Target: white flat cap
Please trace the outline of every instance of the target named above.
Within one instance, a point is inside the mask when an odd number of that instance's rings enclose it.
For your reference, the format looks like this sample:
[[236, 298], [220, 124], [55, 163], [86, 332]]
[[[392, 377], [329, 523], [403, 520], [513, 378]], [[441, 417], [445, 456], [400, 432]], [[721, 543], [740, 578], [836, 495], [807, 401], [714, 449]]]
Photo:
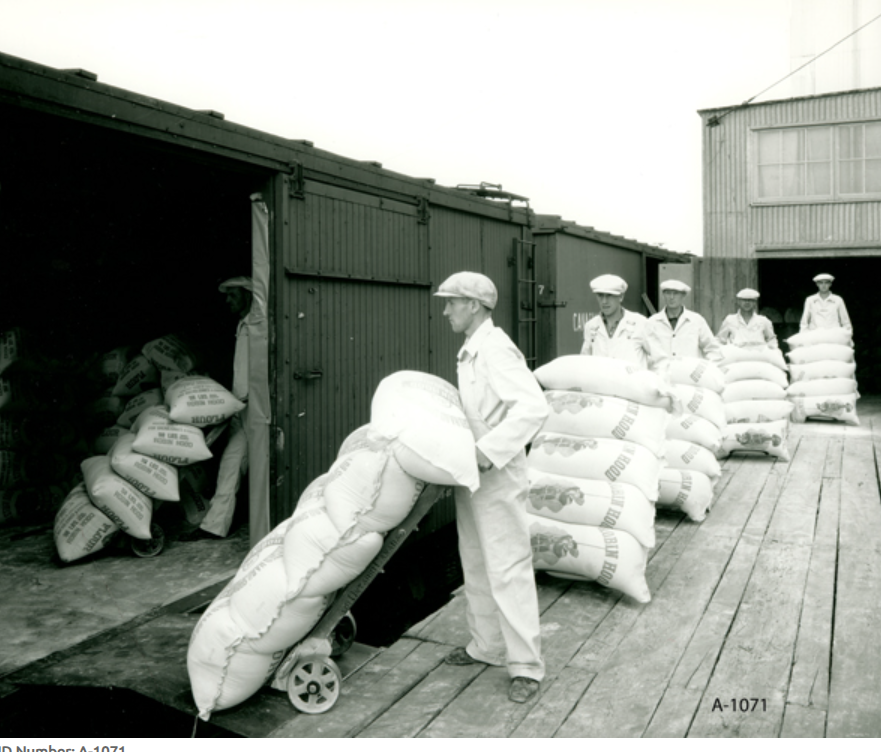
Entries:
[[827, 281], [831, 282], [834, 281], [834, 277], [831, 275], [826, 273], [822, 273], [815, 276], [813, 279], [814, 282]]
[[591, 290], [595, 293], [601, 293], [617, 295], [624, 295], [628, 287], [627, 282], [619, 276], [610, 274], [606, 274], [593, 279], [590, 283]]
[[666, 280], [659, 285], [662, 292], [668, 290], [686, 293], [690, 292], [691, 288], [686, 284], [678, 280]]
[[749, 300], [757, 300], [760, 296], [759, 292], [753, 289], [749, 288], [744, 288], [736, 294], [736, 298], [740, 299]]
[[441, 297], [456, 297], [467, 298], [476, 300], [491, 310], [495, 308], [498, 300], [498, 293], [495, 285], [489, 278], [482, 274], [474, 272], [464, 271], [452, 275], [443, 282], [434, 295]]
[[235, 287], [242, 287], [252, 292], [253, 292], [253, 283], [251, 277], [241, 276], [237, 276], [229, 279], [221, 283], [218, 288], [219, 291], [224, 293]]

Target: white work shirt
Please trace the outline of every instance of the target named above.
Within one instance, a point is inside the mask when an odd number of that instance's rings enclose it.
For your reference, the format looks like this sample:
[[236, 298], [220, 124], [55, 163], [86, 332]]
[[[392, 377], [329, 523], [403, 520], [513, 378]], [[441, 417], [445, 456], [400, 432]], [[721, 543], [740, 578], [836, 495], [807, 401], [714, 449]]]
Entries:
[[249, 314], [244, 318], [240, 320], [237, 327], [234, 359], [233, 382], [232, 394], [240, 400], [247, 401], [249, 386]]
[[824, 299], [817, 293], [808, 297], [805, 302], [804, 309], [800, 324], [800, 331], [824, 328], [834, 328], [843, 327], [852, 332], [853, 328], [844, 302], [841, 297], [831, 293]]
[[581, 354], [609, 357], [633, 363], [643, 369], [648, 369], [649, 351], [645, 333], [647, 319], [640, 314], [623, 309], [623, 315], [613, 335], [610, 337], [604, 320], [601, 314], [590, 319], [584, 326], [584, 338]]
[[543, 392], [521, 353], [502, 329], [495, 327], [491, 319], [486, 319], [465, 343], [458, 353], [458, 382], [464, 410], [474, 434], [477, 446], [496, 468], [503, 468], [523, 451], [541, 427], [549, 411]]
[[770, 347], [778, 347], [777, 339], [772, 323], [767, 317], [754, 313], [748, 322], [744, 320], [742, 312], [738, 311], [734, 314], [729, 315], [724, 319], [717, 336], [718, 341], [722, 344], [732, 344], [738, 346], [745, 346], [766, 344]]
[[719, 344], [704, 318], [696, 312], [683, 308], [674, 331], [669, 321], [665, 308], [648, 319], [646, 327], [646, 336], [652, 360], [656, 362], [668, 358], [703, 358], [714, 361], [720, 361], [722, 357]]

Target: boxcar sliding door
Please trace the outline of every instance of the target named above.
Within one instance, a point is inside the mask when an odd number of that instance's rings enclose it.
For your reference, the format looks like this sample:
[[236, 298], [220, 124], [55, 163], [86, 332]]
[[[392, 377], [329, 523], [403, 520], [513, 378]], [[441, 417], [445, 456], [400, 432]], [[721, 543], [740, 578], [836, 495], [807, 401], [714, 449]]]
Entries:
[[429, 307], [431, 303], [427, 232], [416, 198], [395, 200], [310, 180], [302, 181], [295, 191], [289, 176], [278, 181], [276, 226], [277, 254], [274, 270], [276, 292], [275, 403], [278, 432], [275, 461], [274, 523], [291, 514], [302, 491], [309, 483], [329, 469], [345, 436], [369, 421], [371, 397], [381, 379], [397, 370], [429, 370]]

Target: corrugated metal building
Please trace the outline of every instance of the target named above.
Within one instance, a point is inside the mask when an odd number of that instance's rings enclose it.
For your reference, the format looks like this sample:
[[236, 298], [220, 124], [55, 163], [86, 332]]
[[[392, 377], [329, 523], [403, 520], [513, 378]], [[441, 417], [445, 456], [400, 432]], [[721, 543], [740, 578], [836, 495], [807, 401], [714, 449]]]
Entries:
[[734, 311], [734, 295], [739, 288], [759, 286], [762, 308], [776, 321], [779, 335], [788, 336], [796, 331], [806, 297], [817, 290], [811, 279], [820, 271], [836, 275], [833, 291], [845, 298], [854, 323], [860, 382], [862, 389], [878, 389], [877, 364], [881, 363], [881, 353], [876, 351], [878, 309], [876, 283], [881, 267], [881, 89], [875, 88], [700, 111], [703, 124], [703, 172], [704, 256], [695, 271], [696, 306], [716, 331], [725, 315]]

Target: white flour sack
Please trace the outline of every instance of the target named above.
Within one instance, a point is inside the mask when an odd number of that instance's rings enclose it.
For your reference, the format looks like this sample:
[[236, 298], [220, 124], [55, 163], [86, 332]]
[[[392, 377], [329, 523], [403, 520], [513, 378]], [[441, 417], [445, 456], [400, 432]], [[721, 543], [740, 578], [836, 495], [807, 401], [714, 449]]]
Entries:
[[425, 484], [404, 472], [388, 444], [366, 444], [355, 447], [355, 442], [349, 442], [349, 448], [329, 469], [324, 490], [324, 502], [328, 515], [338, 530], [344, 532], [355, 529], [359, 532], [387, 532], [397, 525], [408, 515]]
[[719, 365], [723, 366], [744, 361], [756, 361], [769, 363], [783, 370], [788, 370], [786, 362], [779, 348], [770, 348], [766, 345], [748, 346], [739, 346], [728, 344], [720, 347], [722, 359]]
[[737, 402], [730, 402], [725, 404], [725, 410], [728, 423], [761, 423], [787, 419], [793, 410], [793, 404], [788, 400], [748, 400]]
[[254, 649], [243, 636], [242, 629], [235, 621], [230, 611], [228, 596], [218, 597], [201, 617], [191, 636], [187, 656], [187, 667], [194, 699], [201, 719], [208, 721], [212, 712], [234, 706], [246, 700], [270, 680], [275, 670], [284, 657], [285, 650], [266, 653]]
[[672, 409], [671, 392], [658, 375], [621, 360], [601, 356], [567, 355], [558, 358], [534, 370], [535, 377], [545, 389], [579, 391], [622, 398], [648, 406]]
[[113, 395], [122, 397], [135, 395], [146, 389], [156, 386], [160, 380], [156, 367], [143, 355], [137, 355], [128, 362], [120, 373], [112, 390]]
[[567, 523], [600, 527], [622, 531], [631, 534], [639, 543], [648, 548], [653, 548], [655, 544], [654, 520], [655, 516], [654, 504], [634, 486], [623, 483], [611, 483], [607, 481], [579, 479], [528, 469], [529, 489], [527, 511], [535, 516]]
[[544, 431], [587, 437], [605, 438], [631, 441], [643, 446], [656, 455], [662, 453], [668, 413], [664, 408], [647, 406], [630, 400], [575, 391], [552, 390], [545, 393], [549, 408], [549, 415], [542, 426]]
[[662, 468], [660, 475], [660, 491], [657, 505], [660, 509], [666, 507], [682, 510], [692, 521], [699, 522], [704, 520], [713, 500], [714, 482], [704, 474], [695, 471], [669, 468]]
[[683, 410], [687, 413], [695, 414], [709, 421], [722, 430], [726, 424], [725, 413], [725, 403], [720, 395], [710, 390], [699, 387], [694, 387], [683, 385], [674, 385], [673, 389], [682, 405]]
[[92, 503], [109, 517], [126, 533], [136, 538], [147, 540], [151, 539], [150, 526], [153, 508], [151, 500], [112, 470], [109, 456], [102, 455], [84, 460], [81, 464], [85, 485]]
[[527, 461], [528, 467], [535, 470], [576, 478], [625, 483], [635, 486], [651, 501], [657, 499], [658, 487], [658, 475], [661, 464], [660, 459], [644, 447], [632, 442], [607, 439], [584, 438], [546, 432], [542, 432], [534, 439]]
[[803, 423], [807, 418], [826, 418], [841, 421], [849, 425], [859, 426], [859, 421], [856, 408], [857, 394], [833, 395], [802, 397], [792, 397], [793, 409], [791, 415], [791, 422]]
[[819, 361], [834, 360], [845, 362], [854, 362], [854, 348], [845, 345], [831, 344], [816, 344], [797, 348], [789, 352], [788, 356], [792, 365], [800, 365]]
[[399, 371], [382, 380], [375, 391], [371, 405], [371, 433], [373, 437], [393, 440], [392, 449], [402, 468], [414, 478], [439, 485], [460, 485], [475, 491], [479, 486], [479, 472], [477, 466], [474, 437], [462, 407], [457, 389], [443, 379], [418, 371]]
[[591, 526], [575, 525], [532, 517], [530, 521], [530, 532], [534, 570], [545, 571], [554, 576], [585, 581], [594, 581], [603, 586], [620, 591], [642, 603], [650, 602], [651, 596], [645, 578], [647, 557], [645, 549], [629, 534]]
[[232, 393], [217, 382], [205, 376], [188, 376], [174, 382], [165, 393], [165, 400], [171, 418], [174, 422], [196, 425], [210, 425], [222, 422], [244, 409], [245, 404], [232, 395]]
[[72, 562], [104, 548], [119, 528], [110, 518], [92, 504], [84, 483], [80, 483], [70, 491], [56, 514], [54, 525], [54, 539], [60, 559], [65, 562]]
[[832, 361], [819, 361], [791, 366], [790, 371], [792, 382], [832, 378], [854, 378], [856, 366], [855, 362]]
[[668, 377], [673, 384], [682, 384], [710, 389], [720, 394], [725, 384], [725, 379], [724, 375], [718, 366], [707, 360], [696, 358], [677, 358], [669, 361], [668, 368]]
[[130, 428], [139, 414], [149, 407], [157, 406], [163, 404], [163, 396], [160, 388], [156, 388], [144, 392], [130, 399], [126, 403], [122, 413], [117, 420], [117, 424], [126, 428]]
[[747, 379], [727, 384], [722, 394], [722, 398], [725, 403], [738, 402], [748, 400], [781, 400], [786, 399], [787, 393], [785, 388], [773, 382], [760, 379]]
[[684, 441], [669, 438], [666, 445], [666, 457], [667, 467], [676, 469], [697, 471], [707, 476], [712, 480], [718, 479], [721, 475], [721, 468], [714, 454], [704, 447]]
[[853, 346], [852, 336], [851, 332], [842, 327], [834, 327], [811, 330], [806, 330], [790, 337], [786, 341], [792, 349], [807, 346], [819, 344], [831, 344], [844, 345], [849, 347]]
[[857, 382], [851, 378], [820, 378], [820, 379], [796, 382], [789, 386], [787, 393], [789, 397], [835, 395], [844, 395], [857, 393]]
[[786, 441], [788, 421], [784, 420], [761, 423], [738, 423], [730, 424], [727, 428], [722, 450], [726, 456], [733, 452], [747, 451], [754, 452], [761, 452], [788, 462], [790, 457]]
[[738, 381], [758, 379], [772, 382], [786, 389], [789, 381], [784, 370], [770, 363], [759, 361], [741, 361], [720, 367], [727, 384]]
[[177, 371], [188, 373], [194, 370], [198, 364], [197, 356], [186, 343], [179, 337], [175, 335], [168, 335], [147, 343], [142, 349], [142, 353], [159, 371]]
[[692, 413], [688, 413], [680, 417], [672, 418], [668, 424], [666, 434], [667, 439], [674, 439], [692, 443], [705, 448], [715, 455], [722, 445], [723, 434], [722, 430], [708, 420]]
[[138, 417], [131, 429], [137, 434], [133, 446], [133, 450], [176, 466], [183, 466], [210, 458], [212, 454], [206, 445], [204, 435], [200, 427], [173, 422], [165, 408], [157, 406], [145, 409]]
[[112, 470], [141, 492], [155, 499], [170, 501], [180, 501], [177, 468], [147, 455], [138, 453], [132, 450], [135, 439], [134, 433], [127, 433], [118, 440], [109, 453]]

